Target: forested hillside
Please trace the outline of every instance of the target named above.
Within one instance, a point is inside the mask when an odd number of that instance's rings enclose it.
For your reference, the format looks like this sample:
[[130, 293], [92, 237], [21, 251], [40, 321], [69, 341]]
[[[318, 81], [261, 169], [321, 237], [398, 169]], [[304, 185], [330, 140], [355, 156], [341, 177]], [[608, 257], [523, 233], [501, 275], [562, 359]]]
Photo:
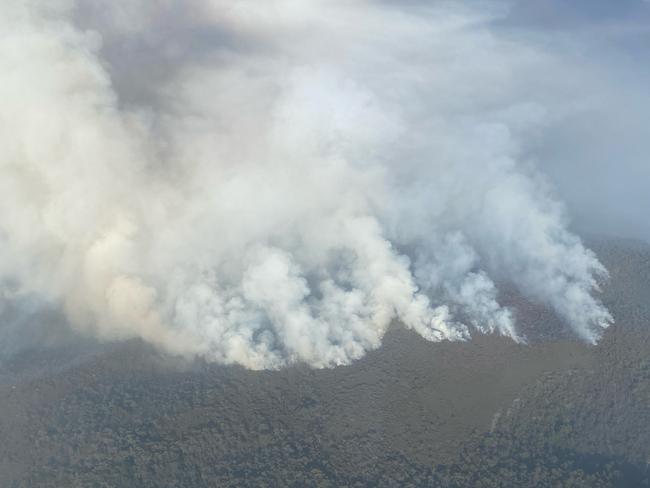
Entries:
[[[71, 346], [23, 353], [3, 362], [0, 378], [0, 486], [22, 487], [58, 486], [63, 487], [337, 486], [546, 487], [648, 487], [650, 452], [650, 251], [643, 244], [603, 241], [592, 244], [612, 274], [602, 296], [618, 320], [597, 347], [589, 347], [569, 338], [533, 338], [528, 346], [495, 337], [479, 337], [467, 343], [428, 343], [396, 326], [382, 348], [351, 366], [328, 370], [296, 367], [281, 371], [254, 372], [200, 362], [189, 363], [166, 357], [137, 341], [103, 346]], [[538, 312], [550, 315], [522, 298], [522, 321], [530, 328]]]

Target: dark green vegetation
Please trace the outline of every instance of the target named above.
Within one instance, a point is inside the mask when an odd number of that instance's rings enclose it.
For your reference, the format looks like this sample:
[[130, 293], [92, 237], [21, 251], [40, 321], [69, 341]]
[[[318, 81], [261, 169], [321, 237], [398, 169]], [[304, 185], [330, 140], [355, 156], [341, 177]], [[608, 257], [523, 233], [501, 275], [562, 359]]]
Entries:
[[551, 340], [555, 320], [549, 312], [514, 295], [505, 298], [519, 306], [521, 321], [535, 344], [525, 347], [496, 337], [482, 337], [466, 344], [430, 344], [398, 328], [389, 334], [382, 349], [350, 367], [318, 371], [300, 367], [278, 372], [253, 372], [201, 363], [183, 364], [164, 357], [137, 342], [101, 347], [80, 357], [76, 347], [25, 353], [0, 366], [0, 486], [120, 487], [285, 486], [593, 487], [649, 487], [650, 435], [650, 249], [638, 243], [593, 243], [612, 276], [602, 296], [618, 320], [597, 347], [588, 347], [566, 338]]

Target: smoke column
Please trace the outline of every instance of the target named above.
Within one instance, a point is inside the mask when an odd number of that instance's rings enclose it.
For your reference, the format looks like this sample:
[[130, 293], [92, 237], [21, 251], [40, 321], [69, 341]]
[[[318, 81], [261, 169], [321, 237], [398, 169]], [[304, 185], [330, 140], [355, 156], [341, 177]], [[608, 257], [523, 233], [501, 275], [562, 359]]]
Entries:
[[[499, 305], [497, 283], [508, 283], [530, 298], [551, 306], [582, 339], [593, 344], [613, 319], [594, 294], [606, 269], [568, 228], [567, 213], [527, 149], [546, 127], [581, 103], [576, 96], [580, 68], [529, 43], [499, 35], [489, 26], [503, 11], [498, 5], [469, 8], [442, 2], [424, 6], [385, 1], [203, 0], [5, 0], [0, 11], [0, 271], [3, 307], [26, 301], [61, 310], [72, 328], [106, 341], [138, 337], [168, 352], [257, 369], [277, 368], [300, 361], [319, 368], [346, 364], [379, 347], [390, 323], [400, 323], [431, 341], [468, 339], [472, 333], [497, 333], [519, 340], [513, 311]], [[549, 79], [548, 72], [564, 73], [564, 79]]]

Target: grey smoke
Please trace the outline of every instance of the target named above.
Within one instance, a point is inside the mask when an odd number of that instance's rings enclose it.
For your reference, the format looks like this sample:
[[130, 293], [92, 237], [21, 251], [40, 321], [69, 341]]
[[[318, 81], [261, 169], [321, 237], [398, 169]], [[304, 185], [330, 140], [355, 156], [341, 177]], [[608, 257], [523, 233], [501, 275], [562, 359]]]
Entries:
[[321, 368], [349, 363], [378, 347], [390, 323], [399, 322], [430, 340], [466, 340], [473, 332], [502, 334], [520, 341], [512, 311], [499, 305], [498, 283], [512, 283], [526, 296], [551, 306], [582, 339], [593, 343], [613, 320], [595, 294], [606, 269], [569, 229], [568, 214], [544, 173], [547, 164], [537, 147], [554, 130], [591, 107], [595, 93], [581, 90], [590, 68], [555, 50], [521, 38], [497, 24], [508, 11], [504, 6], [348, 1], [161, 0], [157, 1], [7, 0], [0, 11], [0, 65], [2, 69], [0, 151], [0, 276], [12, 287], [11, 300], [34, 296], [61, 309], [72, 328], [105, 340], [139, 337], [169, 352], [255, 368], [276, 368], [299, 361]]
[[558, 189], [571, 212], [575, 227], [588, 234], [620, 236], [650, 241], [650, 193], [647, 188], [650, 177], [650, 95], [646, 87], [650, 84], [650, 3], [643, 0], [624, 0], [613, 2], [606, 0], [550, 0], [543, 2], [531, 0], [515, 0], [506, 15], [497, 20], [492, 27], [509, 36], [524, 37], [542, 49], [562, 53], [573, 66], [579, 66], [582, 72], [579, 92], [583, 102], [580, 109], [554, 121], [534, 148], [546, 173]]

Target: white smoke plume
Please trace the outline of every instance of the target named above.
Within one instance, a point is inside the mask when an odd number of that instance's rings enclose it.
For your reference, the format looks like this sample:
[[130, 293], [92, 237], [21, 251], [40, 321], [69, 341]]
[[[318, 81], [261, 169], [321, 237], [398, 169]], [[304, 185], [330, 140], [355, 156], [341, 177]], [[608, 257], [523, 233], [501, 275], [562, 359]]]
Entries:
[[[390, 323], [399, 322], [429, 340], [466, 339], [473, 331], [496, 332], [519, 340], [513, 312], [499, 305], [497, 283], [508, 282], [531, 298], [550, 305], [584, 340], [594, 343], [612, 318], [593, 293], [606, 270], [568, 229], [564, 210], [527, 151], [530, 140], [578, 104], [575, 91], [580, 68], [527, 42], [500, 35], [489, 27], [502, 10], [482, 5], [470, 8], [442, 2], [423, 5], [383, 1], [303, 0], [4, 0], [0, 13], [0, 268], [4, 301], [30, 297], [63, 310], [71, 327], [105, 340], [139, 337], [169, 352], [254, 368], [276, 368], [300, 361], [321, 368], [347, 364], [379, 346]], [[565, 74], [563, 80], [549, 78], [548, 72]]]

